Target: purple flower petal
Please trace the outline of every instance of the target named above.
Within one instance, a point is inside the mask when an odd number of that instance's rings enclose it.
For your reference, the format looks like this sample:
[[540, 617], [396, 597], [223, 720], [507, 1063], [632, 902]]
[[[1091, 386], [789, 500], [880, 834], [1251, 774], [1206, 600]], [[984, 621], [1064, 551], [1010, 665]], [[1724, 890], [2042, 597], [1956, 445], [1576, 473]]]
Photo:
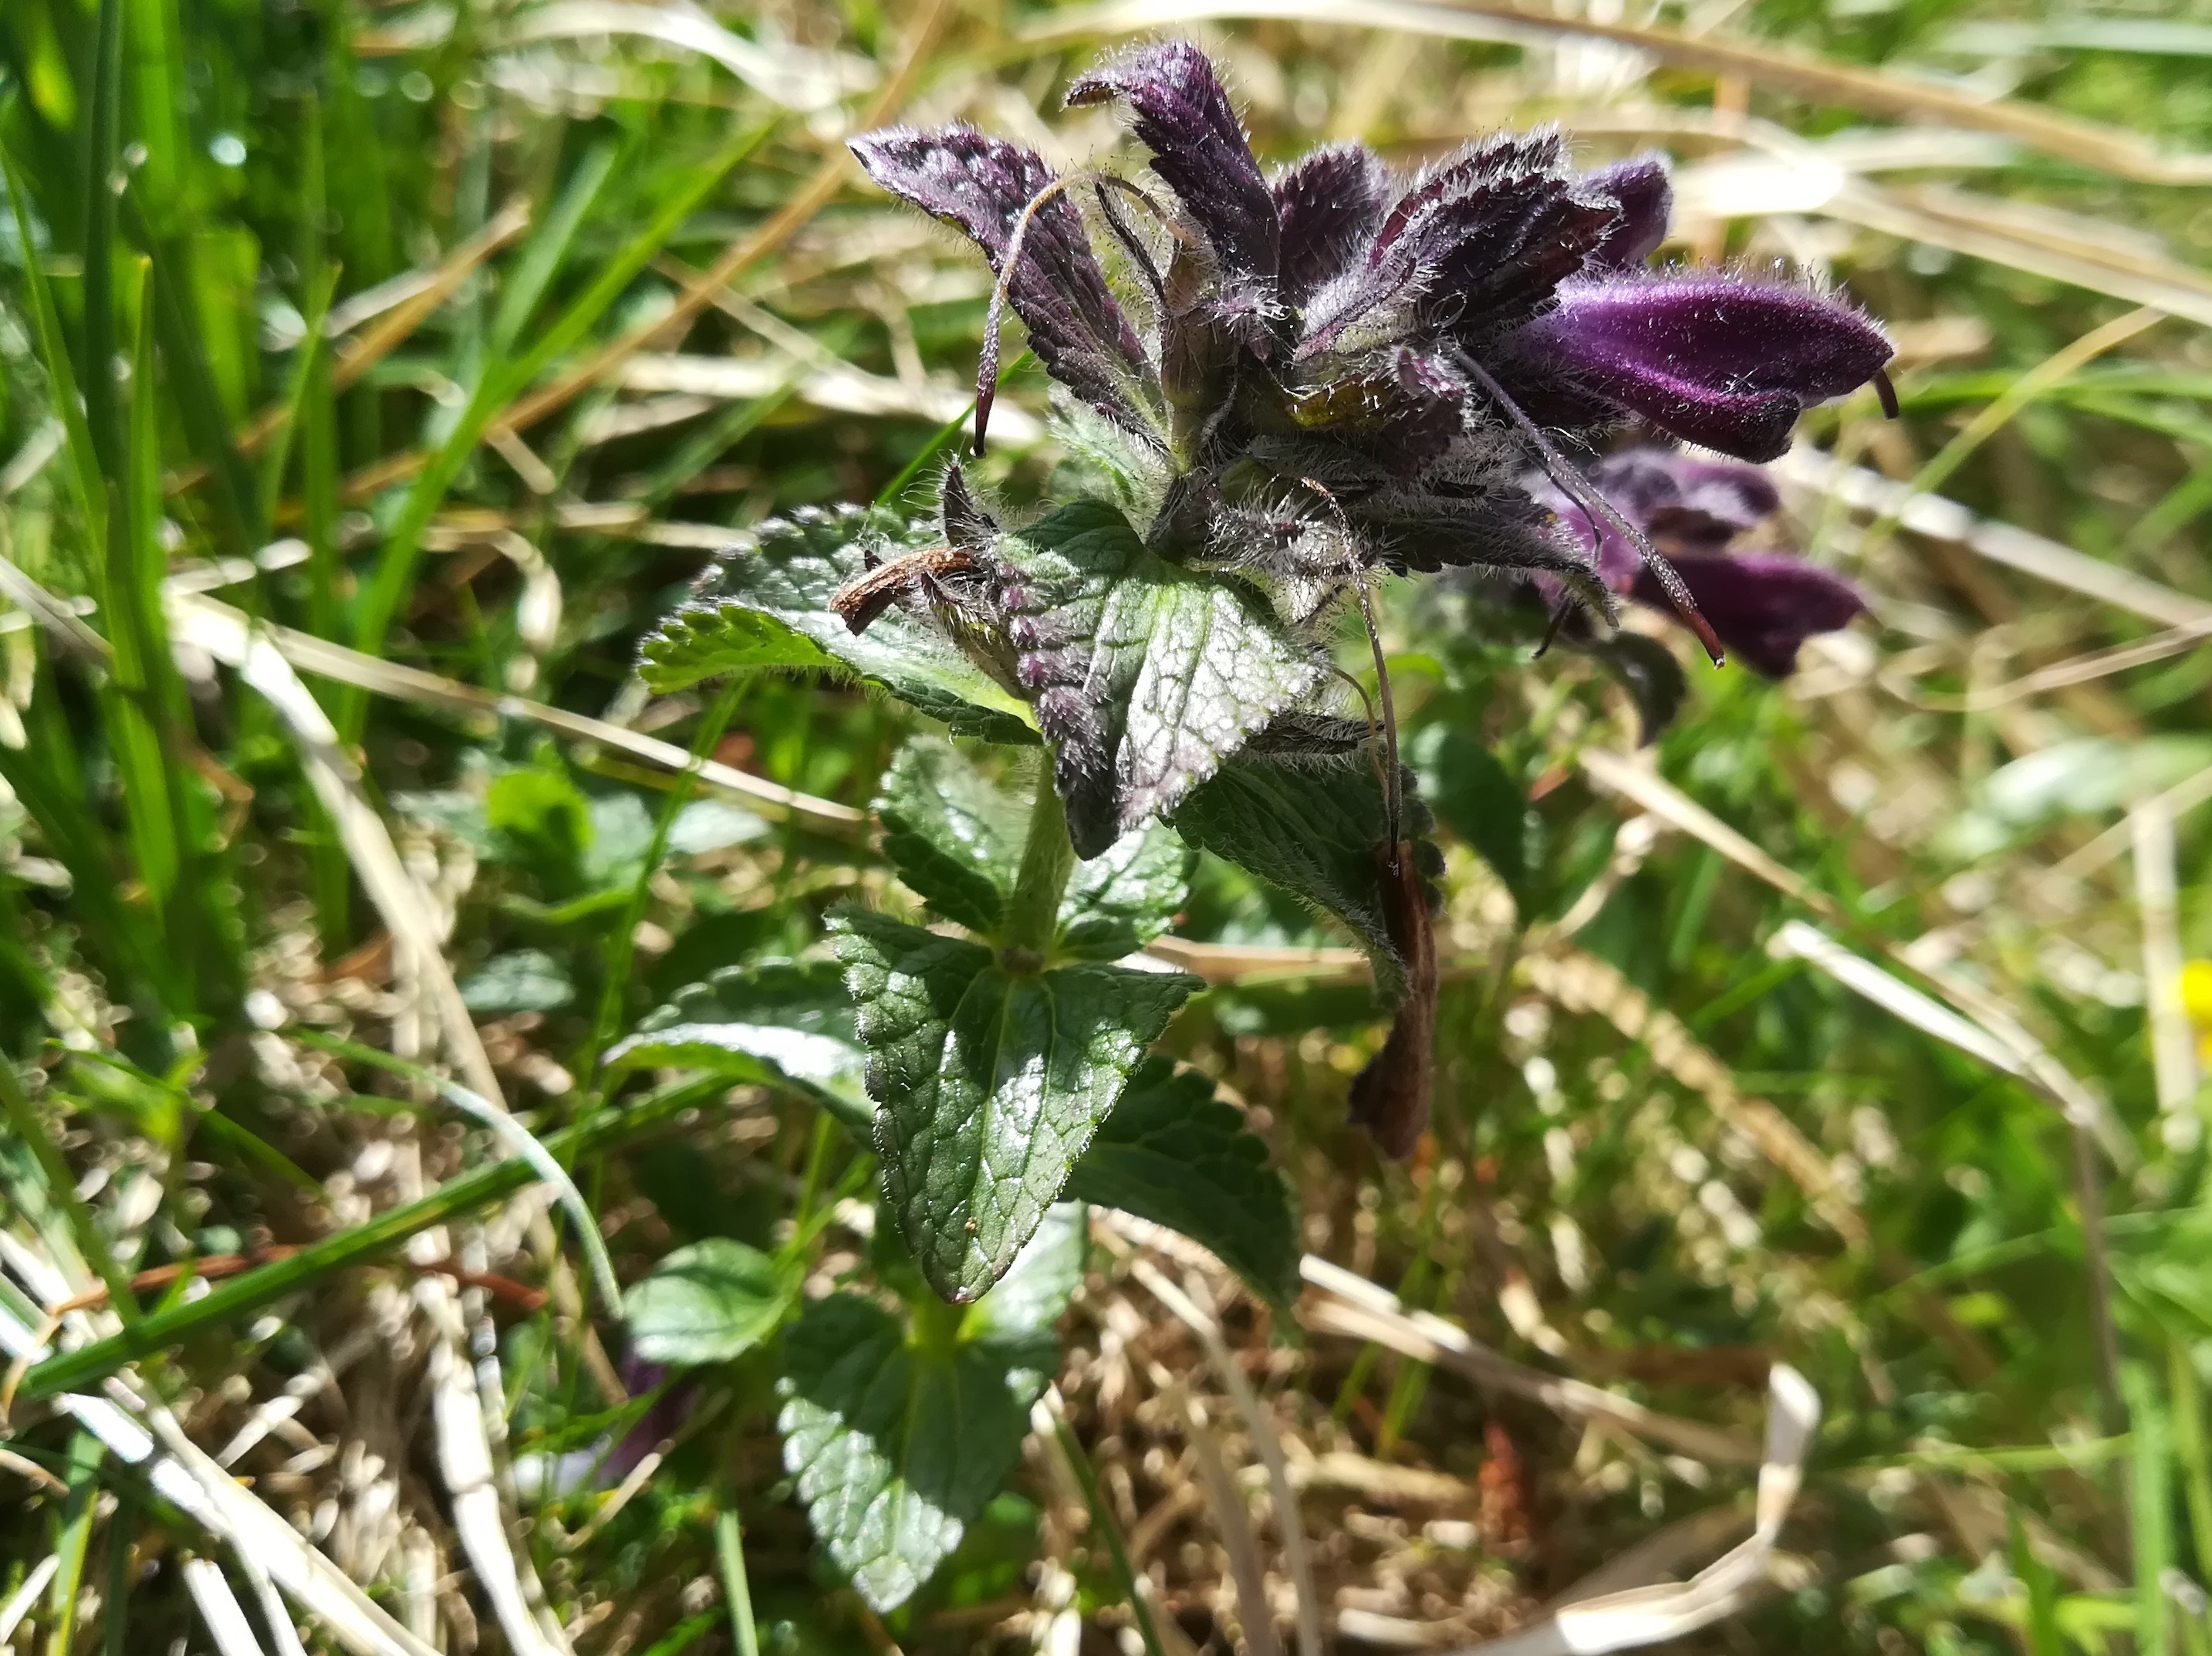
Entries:
[[1845, 304], [1804, 289], [1702, 275], [1665, 278], [1620, 277], [1564, 285], [1558, 308], [1527, 325], [1512, 342], [1522, 364], [1516, 379], [1547, 359], [1569, 381], [1643, 417], [1673, 435], [1749, 460], [1773, 460], [1787, 447], [1794, 422], [1804, 408], [1865, 384], [1893, 354], [1888, 339], [1873, 322]]
[[[1587, 469], [1589, 483], [1630, 522], [1646, 533], [1669, 558], [1721, 550], [1737, 534], [1753, 527], [1780, 509], [1780, 495], [1764, 470], [1736, 462], [1703, 460], [1657, 447], [1642, 446], [1608, 455]], [[1540, 472], [1524, 479], [1524, 487], [1559, 520], [1577, 545], [1591, 552], [1601, 581], [1615, 593], [1628, 593], [1645, 570], [1638, 550], [1610, 523], [1592, 521], [1592, 515]]]
[[1732, 461], [1704, 461], [1669, 450], [1646, 446], [1622, 451], [1597, 462], [1588, 472], [1593, 485], [1635, 523], [1662, 543], [1695, 550], [1722, 546], [1735, 534], [1752, 527], [1779, 509], [1780, 496], [1768, 474], [1759, 467]]
[[1272, 188], [1280, 222], [1279, 283], [1284, 301], [1301, 305], [1316, 289], [1348, 269], [1382, 222], [1390, 188], [1389, 173], [1380, 157], [1358, 143], [1345, 143], [1313, 150], [1279, 176]]
[[[596, 1474], [599, 1488], [611, 1488], [627, 1478], [647, 1457], [673, 1435], [690, 1417], [698, 1401], [696, 1381], [686, 1378], [669, 1385], [622, 1438], [608, 1447]], [[669, 1369], [626, 1354], [617, 1369], [625, 1389], [633, 1397], [651, 1391], [669, 1379]]]
[[[1151, 372], [1140, 343], [1107, 286], [1079, 214], [1064, 192], [1052, 196], [1032, 214], [1006, 297], [1029, 330], [1031, 347], [1049, 374], [1091, 405], [1134, 430], [1147, 428], [1137, 408]], [[957, 125], [933, 132], [894, 127], [851, 139], [849, 147], [872, 177], [886, 190], [961, 229], [980, 246], [998, 271], [1025, 208], [1055, 175], [1035, 152]]]
[[[1784, 553], [1768, 552], [1732, 556], [1722, 552], [1674, 556], [1673, 564], [1732, 657], [1769, 679], [1782, 679], [1794, 669], [1800, 647], [1808, 636], [1842, 629], [1867, 607], [1852, 586], [1832, 572]], [[1638, 601], [1671, 613], [1672, 606], [1650, 575], [1641, 573], [1631, 591]]]
[[1134, 131], [1153, 154], [1152, 168], [1174, 191], [1228, 271], [1272, 278], [1278, 268], [1279, 228], [1276, 205], [1213, 65], [1196, 46], [1184, 40], [1146, 45], [1101, 64], [1071, 84], [1066, 102], [1074, 107], [1124, 97], [1135, 113]]
[[1665, 161], [1652, 154], [1634, 157], [1586, 176], [1579, 181], [1582, 193], [1613, 201], [1620, 216], [1608, 233], [1590, 251], [1584, 268], [1591, 272], [1639, 268], [1665, 239], [1671, 211], [1672, 192]]

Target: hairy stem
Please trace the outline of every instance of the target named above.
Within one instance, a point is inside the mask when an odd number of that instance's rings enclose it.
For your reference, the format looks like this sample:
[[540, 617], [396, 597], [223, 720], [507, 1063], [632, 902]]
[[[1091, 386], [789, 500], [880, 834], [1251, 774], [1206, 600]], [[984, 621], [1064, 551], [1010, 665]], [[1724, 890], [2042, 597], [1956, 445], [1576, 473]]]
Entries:
[[1059, 908], [1075, 860], [1061, 801], [1055, 787], [1049, 760], [1042, 768], [1016, 886], [1006, 905], [1003, 938], [1006, 949], [1024, 951], [1042, 960], [1050, 951], [1057, 932]]

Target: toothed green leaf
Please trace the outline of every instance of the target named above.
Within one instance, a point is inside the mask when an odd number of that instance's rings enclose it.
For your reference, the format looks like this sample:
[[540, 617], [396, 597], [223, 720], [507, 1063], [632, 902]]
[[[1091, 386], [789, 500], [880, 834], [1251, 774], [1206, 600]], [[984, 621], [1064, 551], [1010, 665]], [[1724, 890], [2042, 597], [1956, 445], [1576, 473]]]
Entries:
[[[1377, 995], [1388, 1005], [1403, 994], [1405, 964], [1389, 938], [1386, 895], [1377, 868], [1376, 852], [1389, 842], [1389, 812], [1377, 773], [1365, 753], [1338, 759], [1283, 760], [1249, 752], [1239, 756], [1191, 795], [1171, 820], [1187, 842], [1234, 863], [1328, 914], [1350, 928], [1371, 960]], [[1413, 792], [1410, 775], [1406, 778], [1403, 831], [1414, 842], [1425, 880], [1432, 880], [1441, 871], [1440, 853], [1423, 838], [1430, 816]]]
[[842, 506], [831, 511], [810, 508], [762, 526], [752, 542], [722, 553], [687, 602], [667, 618], [642, 646], [641, 669], [649, 686], [664, 694], [721, 673], [775, 667], [841, 667], [955, 729], [1000, 743], [1033, 743], [1036, 735], [1024, 718], [1020, 703], [932, 627], [893, 607], [858, 636], [828, 606], [833, 593], [865, 570], [864, 550], [890, 555], [918, 545], [891, 514]]
[[1189, 977], [1082, 962], [1037, 972], [1009, 971], [988, 948], [855, 910], [830, 922], [868, 1055], [867, 1090], [878, 1106], [876, 1131], [888, 1203], [926, 1279], [948, 1300], [973, 1300], [1002, 1275], [1055, 1199], [1145, 1049], [1198, 983]]
[[780, 1425], [785, 1460], [816, 1533], [866, 1600], [881, 1612], [906, 1602], [927, 1580], [1018, 1464], [1030, 1408], [1059, 1361], [1054, 1324], [1080, 1275], [1084, 1219], [1080, 1205], [1054, 1209], [1004, 1280], [949, 1333], [941, 1314], [908, 1322], [872, 1300], [842, 1293], [811, 1304], [786, 1334]]
[[903, 882], [939, 914], [982, 935], [995, 933], [1020, 865], [1025, 827], [1024, 804], [992, 784], [947, 741], [922, 736], [903, 746], [885, 774], [876, 811], [884, 827], [884, 849]]
[[798, 1268], [780, 1268], [772, 1257], [727, 1237], [711, 1237], [670, 1253], [629, 1292], [624, 1307], [633, 1355], [647, 1362], [684, 1366], [728, 1361], [770, 1336], [798, 1297], [800, 1283]]
[[787, 1085], [816, 1099], [864, 1137], [870, 1131], [873, 1115], [864, 1086], [865, 1061], [841, 969], [835, 961], [770, 961], [724, 970], [687, 989], [643, 1020], [635, 1033], [608, 1050], [609, 1066], [699, 1068], [742, 1081]]
[[1118, 840], [1097, 856], [1076, 866], [1060, 908], [1061, 947], [1066, 953], [1088, 959], [1115, 959], [1133, 953], [1165, 931], [1187, 898], [1192, 856], [1189, 850], [1170, 828], [1156, 823]]
[[1155, 1056], [1142, 1063], [1075, 1169], [1067, 1189], [1083, 1201], [1117, 1209], [1176, 1230], [1203, 1245], [1272, 1300], [1285, 1304], [1298, 1293], [1299, 1238], [1291, 1194], [1283, 1175], [1272, 1166], [1267, 1148], [1235, 1107], [1218, 1099], [1208, 1078]]
[[[885, 826], [884, 849], [904, 883], [939, 913], [986, 937], [995, 935], [1019, 870], [1028, 804], [988, 781], [948, 742], [925, 736], [906, 744], [886, 773], [876, 813]], [[1189, 852], [1170, 831], [1157, 825], [1118, 840], [1100, 856], [1076, 867], [1059, 911], [1061, 951], [1082, 959], [1110, 959], [1127, 955], [1164, 930], [1187, 897]]]
[[1174, 808], [1274, 715], [1310, 691], [1323, 672], [1313, 651], [1285, 631], [1266, 600], [1237, 577], [1174, 564], [1147, 548], [1119, 511], [1099, 501], [1065, 504], [1026, 529], [1004, 536], [996, 547], [1016, 576], [1007, 603], [1022, 683], [1033, 685], [1038, 726], [1055, 746], [1055, 771], [1078, 855], [1094, 858], [1123, 834]]

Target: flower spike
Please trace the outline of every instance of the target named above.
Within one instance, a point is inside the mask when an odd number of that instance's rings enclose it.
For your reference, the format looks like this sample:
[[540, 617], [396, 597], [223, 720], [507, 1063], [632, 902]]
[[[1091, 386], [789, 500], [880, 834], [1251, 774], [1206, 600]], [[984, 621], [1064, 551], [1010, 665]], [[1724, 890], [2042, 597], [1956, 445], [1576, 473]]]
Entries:
[[1867, 606], [1855, 588], [1829, 570], [1778, 551], [1732, 552], [1729, 544], [1778, 510], [1780, 498], [1767, 476], [1756, 467], [1732, 462], [1701, 461], [1656, 447], [1636, 447], [1608, 457], [1590, 469], [1589, 481], [1616, 515], [1593, 514], [1548, 479], [1532, 479], [1532, 488], [1586, 544], [1607, 588], [1662, 612], [1672, 609], [1671, 599], [1613, 523], [1620, 517], [1666, 549], [1675, 574], [1731, 654], [1755, 673], [1777, 680], [1790, 673], [1805, 638], [1844, 627]]

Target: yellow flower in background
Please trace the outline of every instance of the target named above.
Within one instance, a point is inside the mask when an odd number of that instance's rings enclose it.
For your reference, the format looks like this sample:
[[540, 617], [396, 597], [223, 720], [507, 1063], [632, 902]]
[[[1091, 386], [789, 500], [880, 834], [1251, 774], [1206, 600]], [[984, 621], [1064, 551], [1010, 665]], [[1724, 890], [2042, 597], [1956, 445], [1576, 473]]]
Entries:
[[2212, 1067], [2212, 959], [2197, 959], [2185, 963], [2181, 976], [2181, 992], [2186, 1015], [2199, 1036], [2199, 1061]]

